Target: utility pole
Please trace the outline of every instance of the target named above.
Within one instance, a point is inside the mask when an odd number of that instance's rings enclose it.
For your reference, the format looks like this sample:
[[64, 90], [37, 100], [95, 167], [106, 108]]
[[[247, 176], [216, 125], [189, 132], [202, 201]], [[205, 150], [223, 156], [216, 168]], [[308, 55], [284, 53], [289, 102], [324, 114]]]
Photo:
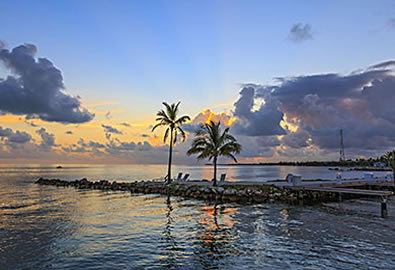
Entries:
[[340, 162], [345, 161], [344, 143], [343, 140], [343, 129], [340, 129], [340, 160], [339, 158]]

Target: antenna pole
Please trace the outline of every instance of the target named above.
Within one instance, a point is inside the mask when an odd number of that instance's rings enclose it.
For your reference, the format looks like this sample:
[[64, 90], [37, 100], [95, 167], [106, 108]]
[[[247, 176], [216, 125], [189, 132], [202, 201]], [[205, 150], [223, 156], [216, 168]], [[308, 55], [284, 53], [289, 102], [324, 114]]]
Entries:
[[340, 129], [340, 160], [339, 158], [340, 162], [345, 161], [344, 143], [343, 140], [343, 129]]

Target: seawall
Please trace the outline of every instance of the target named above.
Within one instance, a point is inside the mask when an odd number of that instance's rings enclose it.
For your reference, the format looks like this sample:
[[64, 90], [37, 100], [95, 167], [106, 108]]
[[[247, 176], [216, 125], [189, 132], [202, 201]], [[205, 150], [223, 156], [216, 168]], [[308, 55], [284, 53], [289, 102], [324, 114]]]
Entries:
[[[80, 189], [90, 189], [116, 191], [126, 191], [138, 194], [157, 194], [178, 196], [197, 199], [208, 200], [212, 200], [224, 202], [253, 203], [272, 203], [277, 202], [295, 204], [299, 203], [310, 204], [315, 204], [323, 202], [331, 202], [339, 200], [339, 195], [335, 193], [318, 191], [298, 191], [266, 184], [240, 185], [236, 183], [226, 183], [215, 187], [206, 182], [178, 183], [174, 182], [170, 184], [166, 184], [162, 182], [149, 181], [133, 182], [110, 182], [105, 180], [97, 181], [89, 181], [85, 178], [80, 180], [69, 181], [57, 179], [47, 179], [41, 178], [35, 182], [42, 185], [51, 185], [61, 187], [72, 187]], [[353, 194], [342, 194], [341, 199], [357, 198], [362, 196]]]

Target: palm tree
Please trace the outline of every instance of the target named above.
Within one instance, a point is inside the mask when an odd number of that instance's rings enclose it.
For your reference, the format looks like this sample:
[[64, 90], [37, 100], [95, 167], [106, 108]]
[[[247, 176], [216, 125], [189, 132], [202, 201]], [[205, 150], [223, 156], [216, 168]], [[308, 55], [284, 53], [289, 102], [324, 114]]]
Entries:
[[238, 161], [233, 154], [239, 154], [241, 150], [241, 146], [232, 135], [229, 134], [229, 126], [222, 132], [220, 126], [220, 122], [216, 122], [210, 121], [210, 123], [204, 125], [198, 129], [195, 133], [195, 137], [192, 143], [191, 148], [187, 151], [187, 155], [198, 154], [198, 159], [203, 159], [208, 158], [209, 160], [213, 160], [214, 169], [214, 173], [213, 184], [215, 187], [217, 179], [217, 161], [219, 156], [224, 156], [232, 158], [236, 162]]
[[165, 102], [161, 103], [165, 106], [165, 110], [158, 111], [156, 120], [157, 124], [152, 128], [152, 132], [157, 128], [161, 126], [167, 126], [164, 136], [164, 142], [165, 144], [170, 134], [169, 149], [168, 172], [167, 176], [168, 178], [168, 182], [171, 182], [171, 173], [172, 153], [173, 147], [176, 143], [179, 132], [180, 132], [182, 136], [182, 140], [184, 141], [186, 137], [185, 132], [182, 130], [181, 125], [186, 122], [190, 120], [190, 117], [186, 115], [176, 118], [179, 111], [178, 109], [180, 102], [176, 104], [174, 103], [170, 105]]
[[393, 151], [390, 151], [384, 154], [384, 156], [383, 156], [387, 163], [387, 165], [391, 167], [393, 171], [393, 178], [395, 181], [395, 150], [391, 150]]

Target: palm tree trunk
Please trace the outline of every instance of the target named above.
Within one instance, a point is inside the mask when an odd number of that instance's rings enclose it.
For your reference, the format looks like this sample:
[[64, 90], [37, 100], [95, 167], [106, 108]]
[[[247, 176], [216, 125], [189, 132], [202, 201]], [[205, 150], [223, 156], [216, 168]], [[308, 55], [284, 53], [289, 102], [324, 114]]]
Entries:
[[217, 180], [217, 176], [216, 178], [217, 174], [217, 157], [215, 156], [213, 161], [214, 165], [214, 172], [213, 185], [216, 186]]
[[172, 181], [171, 176], [171, 170], [172, 156], [173, 140], [173, 130], [171, 127], [171, 135], [170, 140], [169, 153], [168, 170], [168, 183], [170, 183]]

